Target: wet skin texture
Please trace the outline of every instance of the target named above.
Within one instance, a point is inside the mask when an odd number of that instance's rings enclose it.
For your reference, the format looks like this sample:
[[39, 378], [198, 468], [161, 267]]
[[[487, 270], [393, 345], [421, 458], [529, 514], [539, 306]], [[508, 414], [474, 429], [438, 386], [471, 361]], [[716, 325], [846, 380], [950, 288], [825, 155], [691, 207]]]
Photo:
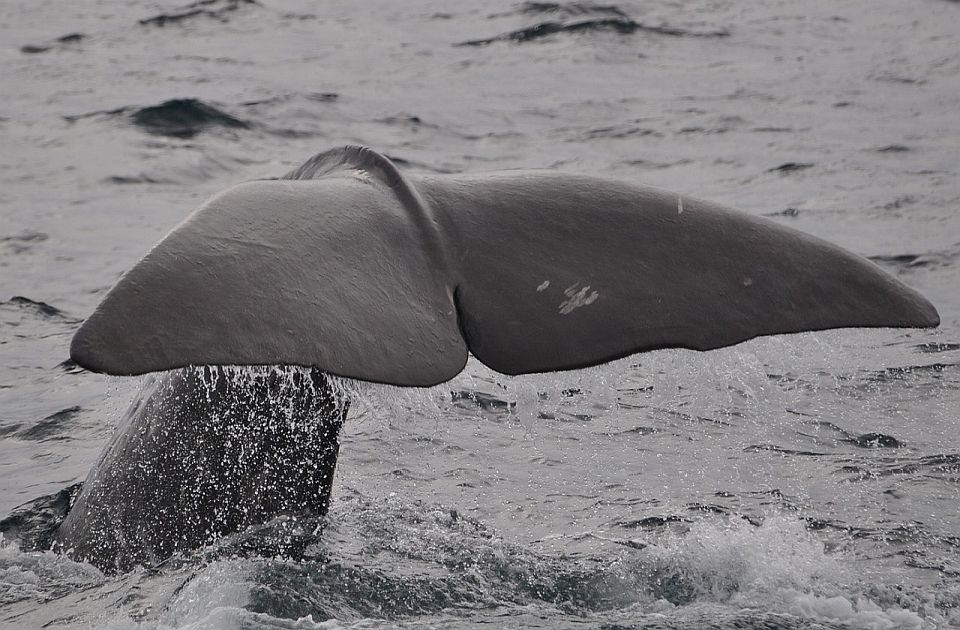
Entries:
[[339, 432], [349, 405], [334, 394], [329, 381], [320, 371], [294, 368], [269, 368], [240, 371], [226, 368], [185, 368], [151, 376], [85, 483], [82, 492], [55, 537], [55, 547], [106, 570], [128, 570], [134, 566], [155, 564], [178, 552], [200, 548], [222, 536], [285, 515], [323, 515], [327, 512], [339, 446]]

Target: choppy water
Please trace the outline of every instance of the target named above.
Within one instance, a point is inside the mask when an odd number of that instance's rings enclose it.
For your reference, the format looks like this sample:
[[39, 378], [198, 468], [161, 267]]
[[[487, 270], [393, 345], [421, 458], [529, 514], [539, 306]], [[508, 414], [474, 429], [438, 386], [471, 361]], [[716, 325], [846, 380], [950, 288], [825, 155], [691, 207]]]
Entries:
[[70, 335], [120, 273], [207, 195], [238, 181], [281, 174], [317, 151], [342, 143], [368, 143], [410, 170], [450, 172], [545, 166], [620, 177], [719, 201], [820, 235], [873, 259], [934, 301], [944, 320], [939, 331], [841, 331], [762, 340], [708, 354], [668, 350], [579, 373], [506, 379], [473, 364], [451, 384], [425, 391], [360, 386], [346, 429], [331, 513], [319, 538], [314, 523], [276, 522], [185, 558], [115, 578], [49, 553], [24, 552], [18, 540], [0, 542], [0, 626], [193, 628], [480, 627], [943, 627], [960, 624], [960, 179], [957, 166], [960, 143], [960, 4], [947, 0], [854, 0], [571, 3], [210, 0], [195, 3], [139, 0], [78, 2], [50, 1], [0, 3], [0, 514], [81, 481], [138, 387], [136, 379], [104, 379], [65, 363]]

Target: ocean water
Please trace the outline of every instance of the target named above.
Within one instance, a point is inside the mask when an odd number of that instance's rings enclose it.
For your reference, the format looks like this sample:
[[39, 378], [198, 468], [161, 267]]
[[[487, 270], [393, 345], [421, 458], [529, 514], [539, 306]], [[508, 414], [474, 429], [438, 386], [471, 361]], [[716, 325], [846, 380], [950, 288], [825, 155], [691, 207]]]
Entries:
[[[10, 533], [0, 541], [0, 627], [187, 628], [582, 628], [924, 628], [960, 626], [960, 123], [960, 4], [949, 0], [753, 1], [608, 2], [204, 0], [197, 2], [128, 0], [8, 2], [0, 6], [0, 515], [81, 482], [141, 383], [89, 374], [66, 361], [70, 336], [120, 274], [206, 197], [238, 181], [280, 175], [315, 153], [346, 142], [372, 145], [415, 174], [546, 167], [617, 177], [717, 201], [824, 237], [873, 260], [935, 302], [944, 321], [937, 331], [847, 330], [769, 338], [714, 352], [660, 351], [577, 372], [508, 378], [473, 362], [453, 382], [421, 391], [354, 383], [330, 513], [323, 523], [279, 520], [164, 564], [113, 577], [50, 552], [29, 551], [29, 541]], [[68, 494], [24, 512], [35, 520], [52, 519]]]

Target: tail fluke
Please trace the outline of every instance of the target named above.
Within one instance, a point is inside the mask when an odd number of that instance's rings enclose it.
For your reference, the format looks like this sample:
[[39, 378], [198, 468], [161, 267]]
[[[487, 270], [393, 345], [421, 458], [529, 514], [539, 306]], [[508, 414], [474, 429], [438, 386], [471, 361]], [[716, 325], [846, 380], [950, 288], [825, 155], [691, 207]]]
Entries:
[[436, 259], [436, 252], [424, 247], [423, 229], [410, 215], [420, 209], [406, 207], [395, 192], [403, 180], [390, 182], [390, 162], [370, 150], [348, 150], [333, 153], [323, 164], [315, 164], [316, 179], [266, 180], [242, 184], [214, 196], [166, 237], [118, 282], [73, 338], [70, 357], [86, 368], [121, 376], [193, 365], [250, 365], [283, 364], [313, 366], [340, 376], [401, 385], [424, 385], [446, 381], [463, 368], [468, 352], [458, 326], [452, 287]]
[[705, 350], [734, 344], [756, 336], [844, 327], [931, 327], [940, 321], [930, 302], [868, 261], [819, 239], [765, 220], [666, 191], [591, 177], [541, 171], [405, 179], [388, 159], [364, 147], [347, 147], [318, 155], [284, 179], [245, 183], [215, 196], [173, 231], [119, 281], [74, 337], [70, 356], [91, 370], [126, 375], [200, 364], [289, 364], [311, 366], [340, 376], [400, 385], [427, 386], [449, 380], [464, 367], [468, 350], [496, 371], [515, 374], [586, 367], [645, 350], [675, 347]]
[[763, 219], [663, 190], [582, 176], [545, 172], [518, 173], [426, 180], [419, 187], [438, 213], [449, 218], [461, 325], [471, 352], [492, 369], [511, 374], [585, 367], [641, 351], [672, 347], [706, 350], [732, 345], [757, 336], [846, 327], [930, 327], [939, 324], [937, 312], [926, 299], [867, 260], [820, 239]]

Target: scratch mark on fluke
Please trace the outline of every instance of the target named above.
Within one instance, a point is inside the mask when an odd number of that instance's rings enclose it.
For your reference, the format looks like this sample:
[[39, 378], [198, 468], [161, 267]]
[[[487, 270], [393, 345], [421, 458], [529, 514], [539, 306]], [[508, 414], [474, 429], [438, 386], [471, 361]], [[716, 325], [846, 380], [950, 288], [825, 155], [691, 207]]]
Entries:
[[560, 314], [566, 315], [581, 307], [592, 304], [599, 296], [597, 291], [590, 292], [591, 287], [589, 285], [579, 288], [579, 282], [563, 290], [568, 299], [562, 301], [559, 307]]

